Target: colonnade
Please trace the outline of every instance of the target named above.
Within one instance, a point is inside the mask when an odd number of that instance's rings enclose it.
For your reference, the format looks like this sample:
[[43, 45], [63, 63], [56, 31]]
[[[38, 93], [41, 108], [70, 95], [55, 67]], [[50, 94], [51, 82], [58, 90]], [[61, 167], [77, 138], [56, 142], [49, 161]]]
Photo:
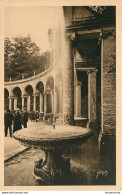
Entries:
[[[31, 95], [27, 95], [24, 90], [22, 90], [21, 101], [21, 109], [23, 110], [25, 107], [25, 97], [27, 100], [26, 104], [27, 103], [26, 107], [28, 111], [32, 110], [33, 111], [39, 110], [40, 113], [44, 113], [44, 117], [48, 113], [53, 113], [55, 114], [62, 113], [63, 117], [63, 120], [64, 124], [74, 124], [74, 115], [78, 117], [81, 117], [81, 112], [82, 106], [81, 108], [82, 94], [81, 96], [82, 88], [82, 83], [78, 80], [74, 80], [74, 68], [73, 51], [72, 42], [70, 37], [68, 35], [68, 38], [66, 38], [66, 46], [67, 50], [66, 61], [67, 64], [63, 64], [63, 76], [62, 83], [57, 85], [57, 83], [56, 82], [54, 87], [49, 90], [46, 89], [49, 87], [44, 87], [44, 90], [41, 92], [34, 90], [33, 94]], [[96, 118], [96, 69], [94, 68], [81, 68], [80, 71], [84, 71], [88, 73], [88, 118], [90, 122], [93, 122]], [[15, 111], [18, 105], [17, 100], [18, 100], [16, 96], [10, 95], [9, 96], [9, 109], [12, 110], [13, 108]], [[37, 107], [37, 95], [39, 100], [38, 108]], [[32, 106], [33, 103], [33, 108]]]
[[[35, 92], [34, 94], [30, 95], [28, 95], [22, 94], [20, 98], [20, 104], [18, 104], [18, 100], [17, 96], [13, 95], [9, 95], [8, 99], [9, 101], [9, 107], [7, 107], [11, 110], [17, 110], [15, 109], [20, 108], [22, 110], [27, 109], [27, 111], [39, 111], [40, 113], [44, 113], [45, 116], [48, 113], [56, 113], [54, 114], [62, 113], [62, 107], [63, 103], [62, 100], [63, 88], [61, 83], [58, 87], [55, 87], [55, 92], [53, 87], [53, 89], [47, 92], [46, 90], [40, 93], [41, 92]], [[48, 97], [50, 96], [50, 101], [48, 101]], [[11, 91], [10, 93], [12, 93]], [[37, 98], [38, 96], [38, 100]]]

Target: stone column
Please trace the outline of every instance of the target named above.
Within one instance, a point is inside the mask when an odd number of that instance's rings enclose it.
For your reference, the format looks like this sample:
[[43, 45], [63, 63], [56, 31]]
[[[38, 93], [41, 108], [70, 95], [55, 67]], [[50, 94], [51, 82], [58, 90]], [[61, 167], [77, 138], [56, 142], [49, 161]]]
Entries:
[[30, 94], [27, 98], [27, 110], [30, 111]]
[[96, 122], [96, 72], [97, 72], [95, 69], [94, 71], [90, 71], [86, 72], [88, 73], [88, 115], [89, 123], [93, 123]]
[[45, 117], [47, 112], [47, 94], [48, 93], [44, 92], [44, 119], [45, 121]]
[[59, 95], [60, 95], [59, 99], [60, 97], [59, 106], [59, 113], [62, 113], [63, 105], [63, 85], [61, 83], [59, 89], [60, 90]]
[[34, 102], [33, 111], [36, 111], [36, 94], [33, 95], [34, 99], [34, 101], [33, 104]]
[[76, 115], [77, 117], [81, 117], [81, 84], [82, 86], [81, 82], [78, 82], [77, 80], [76, 85]]
[[54, 93], [52, 89], [51, 94], [51, 98], [52, 110], [53, 115], [54, 113]]
[[22, 96], [22, 110], [24, 110], [24, 96]]
[[74, 70], [73, 55], [73, 51], [71, 39], [69, 36], [66, 39], [66, 52], [65, 50], [66, 57], [63, 66], [63, 121], [64, 125], [74, 125]]
[[40, 93], [40, 113], [41, 113], [45, 112], [43, 110], [43, 95], [44, 94]]
[[17, 108], [17, 98], [14, 98], [14, 110], [18, 109]]
[[13, 109], [12, 108], [12, 97], [9, 97], [9, 110]]
[[57, 112], [57, 97], [58, 99], [57, 93], [57, 89], [55, 87], [54, 94], [54, 114], [58, 113]]

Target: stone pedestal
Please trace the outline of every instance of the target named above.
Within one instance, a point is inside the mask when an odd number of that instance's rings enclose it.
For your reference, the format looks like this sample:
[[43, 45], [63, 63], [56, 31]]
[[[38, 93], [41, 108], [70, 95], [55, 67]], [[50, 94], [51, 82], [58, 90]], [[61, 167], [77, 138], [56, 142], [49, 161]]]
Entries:
[[74, 71], [73, 56], [73, 52], [72, 43], [70, 38], [69, 35], [66, 39], [66, 53], [65, 64], [63, 64], [63, 121], [64, 125], [74, 125]]
[[39, 159], [41, 160], [35, 162], [34, 173], [36, 175], [36, 179], [40, 179], [48, 185], [52, 185], [65, 184], [65, 183], [70, 175], [70, 158], [65, 157], [61, 155], [61, 150], [49, 150], [45, 152], [46, 156], [46, 158], [44, 162], [43, 159]]

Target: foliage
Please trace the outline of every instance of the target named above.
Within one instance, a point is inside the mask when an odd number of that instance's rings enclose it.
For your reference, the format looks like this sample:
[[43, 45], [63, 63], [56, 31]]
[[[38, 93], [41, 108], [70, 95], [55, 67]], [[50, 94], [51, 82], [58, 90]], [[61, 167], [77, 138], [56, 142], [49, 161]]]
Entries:
[[28, 37], [17, 37], [13, 38], [13, 42], [12, 40], [11, 42], [9, 38], [5, 38], [4, 58], [6, 59], [4, 60], [5, 66], [5, 80], [7, 81], [10, 77], [15, 80], [16, 79], [21, 79], [23, 74], [24, 77], [28, 77], [33, 75], [35, 70], [36, 73], [38, 73], [42, 71], [46, 68], [47, 64], [47, 61], [49, 64], [49, 52], [45, 52], [41, 56], [39, 47], [32, 41], [30, 36], [26, 36]]

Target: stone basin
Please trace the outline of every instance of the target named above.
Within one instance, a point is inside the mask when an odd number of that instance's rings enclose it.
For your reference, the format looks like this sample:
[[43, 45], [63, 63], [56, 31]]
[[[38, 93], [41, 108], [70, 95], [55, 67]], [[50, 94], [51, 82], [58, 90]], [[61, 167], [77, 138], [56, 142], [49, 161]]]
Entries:
[[45, 160], [40, 159], [40, 160], [35, 162], [34, 173], [37, 179], [39, 178], [45, 182], [45, 184], [50, 185], [63, 184], [63, 181], [68, 178], [69, 175], [70, 177], [70, 158], [68, 158], [64, 156], [62, 156], [62, 151], [67, 147], [71, 148], [73, 146], [80, 144], [80, 145], [86, 142], [89, 137], [91, 136], [92, 132], [89, 128], [84, 128], [76, 126], [64, 126], [58, 125], [54, 128], [50, 125], [43, 125], [36, 127], [23, 129], [16, 132], [13, 135], [14, 138], [20, 141], [20, 143], [28, 147], [30, 147], [34, 149], [40, 149], [44, 151], [45, 153]]
[[76, 126], [65, 126], [57, 125], [55, 128], [55, 129], [50, 125], [42, 125], [44, 126], [40, 126], [32, 128], [26, 128], [18, 131], [13, 134], [14, 138], [18, 140], [23, 144], [30, 147], [36, 148], [40, 148], [45, 150], [49, 148], [53, 148], [53, 145], [55, 149], [64, 146], [66, 144], [70, 146], [76, 143], [80, 142], [81, 145], [83, 140], [83, 143], [85, 139], [90, 136], [92, 132], [91, 131], [89, 128], [84, 128]]

